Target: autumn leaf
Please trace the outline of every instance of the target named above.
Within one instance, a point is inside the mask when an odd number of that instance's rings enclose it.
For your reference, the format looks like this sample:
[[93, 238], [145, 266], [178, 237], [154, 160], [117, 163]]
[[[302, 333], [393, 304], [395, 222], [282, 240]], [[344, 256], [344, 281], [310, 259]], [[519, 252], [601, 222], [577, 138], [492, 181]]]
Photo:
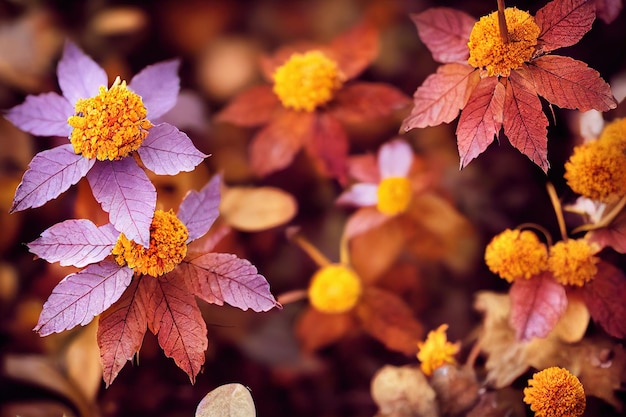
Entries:
[[617, 17], [621, 11], [623, 6], [622, 0], [596, 0], [596, 14], [598, 18], [602, 19], [605, 23], [609, 24], [613, 22]]
[[610, 335], [619, 338], [626, 338], [626, 306], [623, 304], [626, 299], [626, 277], [622, 271], [607, 262], [602, 261], [597, 264], [598, 271], [594, 279], [585, 285], [583, 293], [583, 297], [593, 320], [597, 323]]
[[622, 211], [607, 227], [601, 228], [590, 232], [589, 237], [590, 241], [597, 243], [602, 247], [610, 247], [619, 253], [626, 254], [626, 211]]
[[410, 104], [410, 99], [402, 92], [393, 86], [381, 83], [377, 83], [356, 82], [343, 88], [336, 94], [334, 105], [330, 112], [341, 122], [347, 124], [357, 124], [367, 122], [373, 119], [382, 118], [388, 116], [391, 111], [396, 111], [402, 109]]
[[246, 386], [236, 383], [221, 385], [210, 392], [201, 400], [196, 409], [195, 417], [255, 417], [256, 413], [253, 399], [250, 390]]
[[309, 153], [316, 156], [313, 160], [316, 164], [321, 172], [336, 178], [344, 184], [347, 180], [347, 162], [349, 142], [347, 134], [339, 121], [333, 116], [323, 112], [313, 119], [313, 123], [311, 127], [309, 139], [305, 142], [305, 146]]
[[246, 127], [254, 127], [262, 125], [270, 121], [273, 113], [279, 107], [279, 101], [277, 97], [273, 92], [271, 86], [267, 85], [254, 86], [243, 92], [230, 101], [227, 105], [216, 117], [218, 121], [230, 123]]
[[220, 212], [227, 223], [238, 230], [247, 231], [261, 231], [287, 223], [297, 214], [297, 203], [294, 197], [278, 188], [272, 187], [231, 187], [225, 190], [220, 203]]
[[595, 2], [586, 0], [555, 0], [548, 3], [536, 13], [535, 21], [541, 30], [539, 37], [540, 42], [538, 46], [541, 52], [545, 53], [556, 49], [576, 44], [591, 28], [592, 24], [595, 19]]
[[304, 312], [298, 319], [295, 330], [297, 338], [303, 350], [307, 352], [313, 352], [332, 344], [354, 331], [356, 324], [354, 317], [350, 312], [334, 314], [329, 314], [321, 312], [313, 308], [307, 308]]
[[422, 41], [431, 52], [434, 60], [443, 63], [461, 62], [466, 61], [469, 56], [469, 50], [467, 44], [470, 34], [475, 22], [473, 17], [465, 13], [455, 9], [443, 7], [431, 8], [419, 14], [411, 14], [410, 16], [417, 28], [419, 36]]

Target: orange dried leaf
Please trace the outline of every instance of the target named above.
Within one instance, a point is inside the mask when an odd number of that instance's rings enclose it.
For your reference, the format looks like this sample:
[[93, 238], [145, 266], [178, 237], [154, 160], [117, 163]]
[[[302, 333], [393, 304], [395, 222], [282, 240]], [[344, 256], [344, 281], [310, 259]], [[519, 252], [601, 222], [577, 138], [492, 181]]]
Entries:
[[279, 105], [279, 101], [276, 95], [274, 94], [270, 85], [261, 85], [250, 88], [241, 93], [231, 100], [225, 108], [221, 112], [216, 115], [216, 120], [231, 123], [239, 126], [250, 127], [260, 126], [270, 121], [272, 115]]
[[299, 318], [296, 325], [295, 334], [305, 352], [313, 352], [336, 342], [354, 330], [356, 324], [353, 315], [349, 312], [337, 314], [328, 314], [320, 312], [313, 308], [307, 308]]
[[473, 26], [476, 21], [473, 17], [461, 11], [455, 9], [443, 7], [435, 7], [418, 14], [411, 14], [410, 16], [417, 28], [419, 36], [422, 41], [430, 51], [435, 61], [443, 63], [462, 62], [467, 60], [469, 56], [468, 40]]
[[595, 1], [579, 0], [555, 0], [548, 3], [536, 13], [535, 21], [541, 30], [539, 37], [539, 49], [545, 53], [560, 48], [576, 44], [582, 37], [586, 33], [591, 29], [592, 24], [595, 19]]
[[232, 187], [224, 190], [220, 203], [220, 212], [230, 226], [243, 231], [260, 231], [287, 223], [294, 217], [297, 211], [297, 202], [291, 195], [275, 187]]
[[568, 295], [568, 302], [567, 307], [553, 331], [556, 336], [564, 342], [569, 343], [575, 343], [580, 341], [586, 333], [590, 318], [590, 313], [579, 293], [573, 293], [571, 291]]

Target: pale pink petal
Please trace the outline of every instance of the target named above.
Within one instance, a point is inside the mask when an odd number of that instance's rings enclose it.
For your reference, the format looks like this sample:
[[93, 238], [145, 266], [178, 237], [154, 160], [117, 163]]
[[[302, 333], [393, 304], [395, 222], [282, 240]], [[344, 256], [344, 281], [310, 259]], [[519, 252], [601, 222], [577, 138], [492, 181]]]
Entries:
[[147, 176], [143, 169], [139, 167], [133, 158], [126, 158], [116, 161], [98, 161], [87, 175], [94, 197], [101, 205], [104, 211], [109, 213], [109, 220], [119, 232], [124, 233], [127, 238], [146, 247], [149, 247], [150, 235], [150, 227], [156, 206], [156, 191], [154, 186]]
[[378, 227], [391, 218], [390, 216], [380, 212], [376, 207], [362, 207], [349, 217], [344, 229], [344, 237], [349, 240], [356, 236]]
[[75, 154], [71, 145], [67, 144], [49, 150], [43, 151], [34, 156], [17, 189], [10, 212], [39, 207], [57, 197], [87, 174], [94, 164], [95, 160], [89, 160], [80, 155]]
[[31, 95], [27, 96], [23, 103], [8, 110], [5, 117], [19, 128], [36, 136], [57, 136], [68, 137], [71, 132], [71, 128], [67, 122], [68, 117], [74, 113], [74, 109], [66, 99], [54, 92], [50, 92], [35, 96]]
[[147, 110], [147, 117], [153, 121], [172, 109], [176, 103], [180, 87], [180, 80], [178, 76], [179, 60], [170, 60], [147, 66], [141, 71], [133, 77], [128, 86], [133, 91], [142, 97], [143, 102]]
[[177, 216], [187, 228], [189, 234], [187, 242], [195, 240], [207, 233], [219, 214], [221, 179], [221, 175], [216, 175], [199, 191], [191, 190], [181, 202]]
[[384, 179], [390, 177], [405, 177], [408, 175], [414, 156], [411, 146], [405, 141], [400, 139], [396, 139], [381, 146], [378, 155], [378, 164], [380, 171], [381, 178]]
[[65, 45], [62, 57], [57, 68], [57, 74], [59, 85], [64, 95], [73, 107], [79, 98], [89, 98], [98, 94], [100, 86], [107, 86], [108, 79], [105, 71], [92, 59], [79, 49], [77, 45], [68, 40]]
[[350, 205], [360, 207], [376, 205], [378, 200], [377, 191], [378, 193], [378, 184], [362, 183], [358, 183], [353, 185], [347, 190], [342, 193], [337, 199], [337, 203], [343, 205]]
[[145, 167], [159, 175], [175, 175], [182, 171], [190, 172], [207, 157], [195, 147], [189, 137], [172, 125], [165, 123], [155, 126], [150, 129], [148, 134], [138, 151], [140, 157]]

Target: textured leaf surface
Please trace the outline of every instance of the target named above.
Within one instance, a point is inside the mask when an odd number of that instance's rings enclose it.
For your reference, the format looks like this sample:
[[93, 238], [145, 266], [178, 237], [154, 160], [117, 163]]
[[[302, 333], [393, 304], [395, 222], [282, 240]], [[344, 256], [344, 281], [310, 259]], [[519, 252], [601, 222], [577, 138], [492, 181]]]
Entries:
[[23, 103], [9, 109], [5, 117], [16, 126], [25, 131], [37, 136], [54, 136], [69, 137], [72, 129], [67, 121], [69, 116], [74, 113], [74, 109], [65, 98], [53, 92], [36, 95], [28, 95]]
[[245, 127], [255, 127], [269, 122], [274, 112], [280, 104], [270, 85], [261, 85], [249, 88], [232, 99], [216, 117], [218, 121], [226, 122]]
[[100, 263], [91, 265], [80, 272], [66, 276], [53, 290], [51, 295], [45, 303], [37, 324], [34, 330], [38, 332], [43, 336], [70, 329], [78, 325], [86, 325], [97, 315], [101, 313], [118, 300], [130, 283], [133, 273], [131, 269], [126, 267], [120, 267], [114, 260], [106, 260]]
[[57, 66], [57, 72], [58, 82], [63, 94], [68, 100], [72, 106], [81, 98], [89, 98], [97, 94], [100, 86], [107, 86], [108, 79], [106, 73], [93, 59], [88, 56], [72, 42], [68, 40], [65, 43], [62, 57]]
[[622, 271], [609, 263], [601, 261], [598, 265], [598, 271], [595, 278], [584, 286], [583, 291], [583, 297], [593, 320], [597, 323], [609, 334], [614, 337], [622, 339], [626, 337], [626, 306], [624, 302], [626, 299], [626, 277]]
[[220, 195], [220, 191], [222, 180], [221, 175], [215, 175], [200, 191], [190, 190], [181, 203], [178, 211], [177, 216], [186, 226], [189, 232], [188, 243], [206, 234], [219, 215]]
[[101, 261], [110, 254], [120, 234], [109, 224], [99, 227], [87, 219], [73, 219], [59, 223], [45, 230], [38, 239], [28, 244], [29, 251], [51, 263], [58, 262], [63, 266], [72, 266], [81, 267]]
[[273, 187], [231, 187], [226, 190], [220, 204], [220, 211], [227, 223], [238, 230], [247, 231], [261, 231], [287, 223], [296, 215], [298, 207], [295, 198], [281, 189]]
[[210, 392], [201, 400], [196, 409], [195, 417], [255, 417], [256, 413], [253, 399], [250, 390], [243, 385], [236, 383], [221, 385]]
[[461, 11], [455, 9], [443, 7], [435, 7], [418, 14], [411, 14], [410, 16], [417, 28], [419, 36], [422, 41], [431, 52], [434, 60], [443, 63], [459, 62], [466, 61], [469, 56], [469, 49], [467, 45], [471, 31], [476, 20], [471, 16]]
[[158, 118], [174, 107], [177, 101], [180, 88], [180, 80], [178, 76], [178, 71], [180, 64], [180, 60], [170, 60], [147, 66], [134, 76], [128, 85], [130, 89], [140, 95], [147, 110], [147, 117], [153, 122]]
[[150, 129], [148, 134], [138, 151], [142, 161], [147, 168], [159, 175], [175, 175], [182, 171], [187, 172], [191, 171], [208, 156], [198, 150], [188, 136], [172, 125], [164, 123], [155, 126]]
[[541, 30], [539, 37], [539, 41], [538, 48], [543, 52], [548, 52], [560, 48], [576, 44], [582, 37], [586, 33], [590, 30], [595, 18], [595, 1], [585, 0], [553, 0], [538, 11], [535, 17], [535, 21]]
[[319, 113], [313, 120], [312, 129], [310, 132], [310, 139], [304, 144], [307, 150], [313, 156], [313, 160], [317, 165], [321, 172], [336, 178], [344, 184], [347, 179], [347, 171], [348, 137], [341, 123], [334, 117], [327, 113]]
[[410, 98], [406, 96], [403, 92], [390, 85], [379, 83], [354, 82], [343, 87], [337, 93], [334, 99], [331, 111], [334, 116], [341, 121], [348, 124], [352, 123], [356, 124], [370, 122], [371, 120], [388, 116], [401, 109], [407, 106], [411, 103]]

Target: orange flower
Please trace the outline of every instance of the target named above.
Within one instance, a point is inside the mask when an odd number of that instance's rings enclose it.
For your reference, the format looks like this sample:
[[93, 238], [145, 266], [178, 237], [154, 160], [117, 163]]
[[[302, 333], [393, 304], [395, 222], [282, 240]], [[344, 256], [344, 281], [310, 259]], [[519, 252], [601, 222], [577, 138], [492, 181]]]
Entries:
[[578, 417], [582, 415], [586, 406], [586, 399], [584, 390], [582, 385], [578, 378], [572, 374], [567, 369], [556, 367], [551, 367], [534, 374], [532, 379], [528, 381], [529, 386], [524, 389], [524, 402], [530, 405], [531, 410], [535, 412], [535, 417]]
[[430, 376], [438, 368], [446, 364], [456, 364], [454, 356], [460, 351], [460, 343], [448, 343], [446, 332], [448, 328], [448, 324], [442, 324], [435, 330], [429, 332], [424, 342], [418, 342], [419, 351], [417, 357], [421, 364], [421, 369], [425, 375]]

